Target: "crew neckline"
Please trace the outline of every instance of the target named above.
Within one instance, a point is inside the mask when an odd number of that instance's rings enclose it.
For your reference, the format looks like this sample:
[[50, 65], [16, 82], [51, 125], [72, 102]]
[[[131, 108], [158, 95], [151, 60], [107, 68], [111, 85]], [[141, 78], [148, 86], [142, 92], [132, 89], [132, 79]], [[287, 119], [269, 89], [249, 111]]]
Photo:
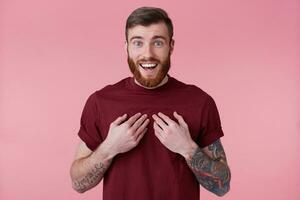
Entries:
[[167, 74], [168, 78], [168, 81], [164, 84], [156, 88], [152, 89], [148, 89], [141, 86], [136, 83], [134, 77], [129, 77], [128, 80], [128, 84], [129, 88], [134, 90], [136, 91], [148, 93], [154, 93], [164, 90], [168, 88], [173, 84], [174, 80], [173, 76], [172, 78], [169, 74]]

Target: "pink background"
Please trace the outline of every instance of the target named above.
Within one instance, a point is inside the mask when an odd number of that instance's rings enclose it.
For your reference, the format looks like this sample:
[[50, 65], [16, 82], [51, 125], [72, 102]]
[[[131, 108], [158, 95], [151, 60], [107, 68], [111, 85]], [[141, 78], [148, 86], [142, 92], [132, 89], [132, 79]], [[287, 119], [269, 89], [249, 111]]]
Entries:
[[[145, 5], [162, 7], [167, 10], [175, 26], [175, 49], [172, 59], [171, 75], [185, 82], [195, 84], [213, 96], [218, 106], [225, 135], [222, 139], [232, 172], [231, 190], [223, 199], [242, 200], [264, 199], [281, 200], [299, 200], [300, 170], [300, 117], [299, 113], [300, 91], [300, 3], [296, 0], [277, 1], [272, 0], [182, 1], [115, 1], [41, 0], [1, 0], [0, 5], [0, 187], [0, 199], [7, 200], [26, 199], [31, 200], [46, 199], [102, 199], [101, 185], [83, 194], [77, 194], [71, 187], [69, 170], [78, 140], [77, 134], [80, 117], [85, 101], [90, 94], [108, 84], [114, 83], [129, 75], [124, 48], [124, 28], [126, 18], [133, 9]], [[201, 199], [219, 199], [219, 198], [201, 188]]]

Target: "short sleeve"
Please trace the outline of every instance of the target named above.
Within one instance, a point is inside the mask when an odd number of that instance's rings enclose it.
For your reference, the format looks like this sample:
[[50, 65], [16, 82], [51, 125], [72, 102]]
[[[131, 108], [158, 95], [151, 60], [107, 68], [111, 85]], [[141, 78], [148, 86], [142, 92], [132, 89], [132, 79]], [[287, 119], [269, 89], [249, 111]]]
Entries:
[[99, 128], [97, 124], [97, 123], [99, 119], [99, 113], [97, 108], [96, 95], [94, 92], [87, 100], [83, 109], [80, 121], [80, 128], [78, 134], [79, 137], [86, 143], [87, 147], [93, 151], [95, 150], [102, 141], [102, 140]]
[[203, 148], [211, 144], [224, 135], [221, 125], [221, 123], [219, 113], [215, 102], [212, 97], [208, 95], [207, 101], [206, 101], [202, 112], [201, 127], [201, 131], [200, 136], [198, 140], [198, 145], [202, 148]]

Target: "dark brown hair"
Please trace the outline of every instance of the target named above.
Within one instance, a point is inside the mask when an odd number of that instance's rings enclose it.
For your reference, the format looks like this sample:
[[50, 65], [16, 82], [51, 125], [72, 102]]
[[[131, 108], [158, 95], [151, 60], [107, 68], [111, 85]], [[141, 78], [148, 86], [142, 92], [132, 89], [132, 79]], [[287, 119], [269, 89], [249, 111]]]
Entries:
[[140, 7], [135, 10], [131, 13], [127, 19], [126, 23], [126, 27], [125, 31], [126, 41], [128, 40], [128, 29], [138, 25], [147, 26], [148, 26], [155, 23], [164, 22], [166, 25], [168, 29], [170, 41], [172, 40], [173, 34], [173, 25], [171, 20], [168, 16], [167, 12], [160, 8], [150, 7]]

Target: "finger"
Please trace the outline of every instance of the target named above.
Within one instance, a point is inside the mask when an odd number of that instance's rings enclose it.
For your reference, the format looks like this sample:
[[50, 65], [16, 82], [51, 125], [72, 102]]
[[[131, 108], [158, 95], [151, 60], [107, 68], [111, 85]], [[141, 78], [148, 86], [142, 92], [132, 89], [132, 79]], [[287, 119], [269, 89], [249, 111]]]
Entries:
[[182, 116], [180, 115], [175, 111], [173, 114], [174, 116], [178, 121], [181, 126], [187, 127], [188, 126], [186, 122], [184, 120]]
[[159, 117], [155, 114], [152, 115], [152, 116], [155, 121], [163, 130], [167, 128], [167, 124]]
[[159, 118], [160, 117], [169, 125], [176, 123], [176, 122], [172, 120], [166, 115], [160, 112], [158, 114]]
[[145, 115], [142, 115], [139, 119], [135, 121], [133, 125], [132, 124], [131, 129], [135, 132], [141, 125], [145, 120], [147, 118], [147, 114], [143, 114]]
[[142, 133], [138, 136], [136, 141], [137, 141], [138, 144], [140, 141], [146, 133], [148, 129], [146, 128], [145, 128]]
[[165, 134], [163, 130], [162, 130], [160, 126], [159, 128], [159, 126], [155, 121], [153, 124], [154, 131], [159, 135], [162, 136], [164, 134]]
[[149, 119], [146, 119], [141, 126], [137, 127], [139, 128], [137, 129], [135, 134], [138, 136], [138, 135], [142, 133], [145, 128], [146, 128], [150, 121]]
[[161, 143], [163, 143], [162, 140], [163, 136], [162, 135], [163, 133], [161, 132], [163, 132], [159, 126], [154, 122], [154, 126], [153, 124], [155, 136], [158, 138]]
[[132, 125], [141, 115], [141, 113], [136, 113], [136, 114], [129, 118], [126, 122], [129, 126], [133, 126]]
[[114, 121], [110, 124], [114, 125], [119, 125], [126, 119], [127, 115], [128, 114], [123, 114], [125, 115], [120, 116]]

